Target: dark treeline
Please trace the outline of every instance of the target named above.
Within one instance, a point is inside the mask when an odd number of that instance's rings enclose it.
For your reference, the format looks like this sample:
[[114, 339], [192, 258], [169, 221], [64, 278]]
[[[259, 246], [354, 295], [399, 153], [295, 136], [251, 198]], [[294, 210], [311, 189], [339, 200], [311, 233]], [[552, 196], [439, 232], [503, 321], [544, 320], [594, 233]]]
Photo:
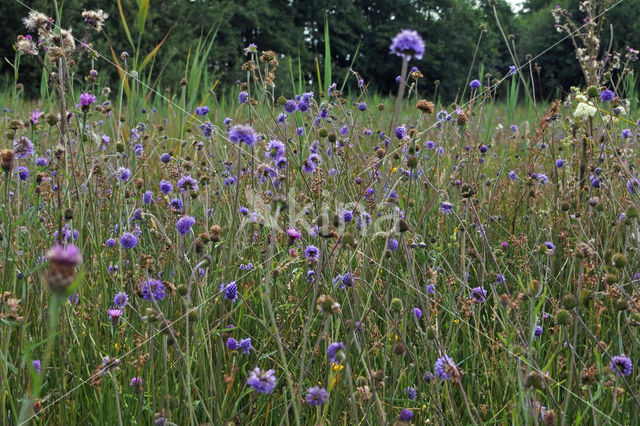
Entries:
[[[508, 51], [489, 0], [335, 0], [313, 1], [281, 0], [152, 0], [143, 33], [139, 34], [136, 18], [138, 3], [134, 0], [121, 0], [133, 43], [128, 40], [115, 0], [97, 4], [83, 0], [61, 0], [63, 27], [71, 27], [78, 38], [84, 31], [80, 13], [85, 8], [101, 8], [110, 14], [103, 34], [93, 35], [91, 41], [98, 52], [111, 60], [110, 44], [116, 52], [126, 51], [133, 54], [139, 45], [140, 55], [146, 55], [170, 31], [168, 38], [145, 73], [151, 72], [150, 82], [160, 76], [159, 88], [176, 87], [185, 75], [185, 65], [189, 52], [213, 28], [218, 28], [217, 37], [208, 58], [207, 71], [212, 79], [220, 79], [221, 87], [226, 89], [245, 75], [240, 68], [246, 58], [241, 51], [250, 43], [255, 43], [259, 50], [272, 50], [293, 59], [296, 78], [299, 58], [305, 79], [316, 84], [316, 57], [322, 70], [324, 62], [324, 19], [328, 17], [334, 81], [342, 82], [357, 52], [352, 68], [362, 76], [371, 89], [383, 94], [389, 94], [395, 87], [394, 78], [399, 73], [400, 59], [389, 55], [388, 47], [391, 39], [400, 29], [416, 29], [426, 41], [426, 51], [422, 61], [411, 61], [424, 75], [423, 91], [434, 92], [439, 80], [438, 96], [448, 101], [453, 100], [468, 81], [467, 77], [478, 45], [475, 62], [469, 79], [479, 78], [486, 82], [488, 75], [502, 77], [513, 62]], [[496, 8], [502, 30], [515, 45], [518, 61], [524, 62], [527, 54], [536, 55], [565, 36], [555, 31], [550, 11], [558, 4], [568, 7], [579, 22], [578, 0], [527, 0], [516, 14], [504, 0], [495, 0]], [[573, 85], [583, 84], [571, 42], [566, 40], [536, 60], [540, 73], [538, 95], [548, 98]], [[612, 36], [612, 47], [620, 51], [627, 45], [640, 47], [640, 9], [635, 1], [626, 0], [607, 13], [602, 45], [607, 47]], [[12, 84], [13, 73], [9, 65], [14, 59], [13, 43], [17, 35], [26, 33], [22, 20], [29, 10], [14, 0], [0, 0], [3, 13], [0, 17], [1, 53], [4, 60], [0, 69], [5, 83]], [[21, 62], [19, 79], [28, 95], [37, 95], [42, 73], [36, 60], [25, 59]], [[281, 61], [276, 80], [278, 93], [291, 94], [288, 58]], [[93, 67], [114, 83], [118, 78], [115, 67], [102, 59], [97, 59]], [[31, 7], [55, 17], [52, 0], [36, 0], [27, 3]], [[91, 67], [90, 61], [86, 61], [80, 67]], [[350, 79], [350, 88], [355, 87], [355, 79]]]

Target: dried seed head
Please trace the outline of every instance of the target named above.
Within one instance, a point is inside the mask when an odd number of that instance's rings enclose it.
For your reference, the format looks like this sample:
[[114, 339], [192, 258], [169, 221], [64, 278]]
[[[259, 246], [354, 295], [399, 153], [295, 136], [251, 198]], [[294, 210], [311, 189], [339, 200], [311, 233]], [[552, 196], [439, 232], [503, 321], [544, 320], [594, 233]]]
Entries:
[[418, 109], [425, 113], [429, 114], [433, 114], [435, 110], [435, 106], [432, 102], [422, 99], [417, 102], [416, 107]]

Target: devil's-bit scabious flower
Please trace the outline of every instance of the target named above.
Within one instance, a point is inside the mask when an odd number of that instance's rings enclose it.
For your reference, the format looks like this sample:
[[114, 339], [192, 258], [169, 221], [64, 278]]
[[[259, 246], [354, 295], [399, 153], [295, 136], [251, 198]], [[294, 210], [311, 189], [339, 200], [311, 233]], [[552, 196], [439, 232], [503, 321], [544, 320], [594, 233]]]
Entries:
[[313, 245], [310, 245], [305, 248], [304, 253], [305, 257], [310, 260], [316, 261], [319, 260], [320, 252], [320, 251], [317, 247]]
[[40, 374], [41, 370], [41, 361], [39, 360], [33, 360], [32, 363], [32, 365], [36, 373]]
[[365, 102], [362, 102], [358, 103], [358, 110], [361, 111], [366, 111], [367, 109], [367, 104]]
[[28, 158], [33, 154], [34, 150], [34, 145], [27, 137], [23, 136], [13, 141], [14, 148], [13, 153], [17, 159], [24, 159]]
[[226, 284], [224, 284], [224, 283], [220, 285], [220, 292], [223, 292], [223, 297], [234, 302], [237, 300], [237, 285], [235, 281], [231, 281], [230, 283]]
[[114, 307], [119, 308], [123, 308], [128, 305], [128, 300], [129, 298], [127, 293], [125, 292], [119, 292], [114, 295], [113, 303]]
[[508, 174], [509, 178], [511, 181], [515, 181], [517, 177], [517, 176], [516, 172], [512, 170]]
[[632, 133], [630, 129], [623, 129], [621, 135], [621, 137], [627, 139], [625, 138], [630, 138], [632, 135]]
[[403, 30], [393, 38], [390, 47], [390, 52], [400, 57], [404, 57], [408, 60], [415, 58], [419, 60], [422, 59], [425, 48], [424, 42], [420, 35], [415, 30]]
[[556, 250], [556, 247], [553, 242], [549, 241], [547, 241], [542, 244], [546, 247], [548, 253], [550, 254], [554, 254]]
[[407, 133], [406, 134], [406, 129], [404, 126], [400, 126], [395, 129], [395, 135], [397, 139], [401, 140], [405, 138]]
[[400, 412], [398, 417], [398, 421], [402, 422], [407, 423], [411, 422], [413, 415], [412, 411], [409, 409], [402, 409]]
[[442, 202], [440, 208], [441, 213], [448, 215], [452, 214], [453, 212], [453, 206], [451, 203], [444, 201], [446, 202]]
[[330, 362], [335, 363], [341, 363], [346, 357], [346, 346], [341, 342], [336, 342], [330, 344], [327, 350], [327, 356]]
[[615, 93], [612, 91], [608, 89], [605, 90], [600, 93], [600, 97], [603, 102], [607, 102], [612, 101], [615, 97]]
[[131, 177], [131, 171], [128, 169], [124, 167], [119, 167], [116, 173], [117, 178], [121, 181], [124, 182], [128, 181]]
[[149, 190], [150, 191], [146, 191], [143, 193], [142, 200], [145, 205], [147, 205], [151, 204], [153, 197], [153, 192]]
[[52, 292], [59, 293], [64, 293], [69, 285], [75, 280], [76, 276], [74, 268], [82, 263], [82, 256], [78, 247], [74, 245], [61, 246], [57, 244], [47, 252], [46, 257], [49, 262], [49, 267], [45, 276], [45, 280]]
[[197, 192], [199, 188], [197, 181], [190, 175], [186, 175], [188, 176], [183, 176], [179, 179], [177, 183], [177, 187], [182, 191], [189, 190]]
[[536, 325], [534, 329], [534, 336], [536, 337], [540, 337], [543, 333], [543, 327], [539, 325]]
[[163, 153], [160, 157], [161, 162], [165, 163], [169, 163], [171, 160], [171, 154], [169, 153]]
[[275, 388], [277, 381], [274, 370], [272, 369], [264, 371], [257, 367], [249, 373], [249, 377], [247, 381], [248, 386], [252, 388], [256, 392], [264, 394], [269, 394]]
[[566, 162], [562, 159], [557, 159], [555, 164], [556, 164], [557, 169], [558, 168], [560, 168], [564, 167], [565, 163]]
[[22, 166], [19, 166], [16, 171], [15, 173], [19, 176], [18, 177], [21, 181], [25, 181], [28, 179], [29, 175], [29, 171], [26, 167]]
[[612, 372], [618, 375], [623, 376], [627, 376], [632, 373], [633, 365], [632, 361], [629, 357], [624, 354], [620, 354], [612, 357], [609, 366]]
[[422, 312], [419, 308], [415, 307], [410, 310], [416, 319], [420, 319], [422, 316]]
[[166, 195], [172, 191], [173, 189], [173, 187], [171, 183], [163, 179], [160, 183], [160, 189], [163, 194]]
[[480, 286], [471, 289], [471, 298], [476, 302], [480, 303], [486, 301], [487, 291], [484, 287]]
[[196, 220], [191, 216], [186, 215], [182, 217], [177, 221], [175, 226], [180, 235], [184, 236], [190, 231], [191, 227], [195, 224]]
[[248, 103], [249, 99], [249, 95], [248, 92], [244, 91], [241, 91], [238, 96], [238, 99], [241, 104], [245, 104]]
[[407, 395], [410, 400], [414, 400], [417, 399], [417, 389], [413, 387], [406, 387], [403, 392]]
[[235, 338], [231, 337], [227, 339], [226, 345], [228, 349], [232, 351], [236, 351], [239, 347], [239, 343], [238, 342]]
[[469, 85], [471, 89], [478, 89], [481, 87], [481, 83], [479, 80], [475, 79], [471, 81]]
[[209, 109], [208, 106], [204, 105], [203, 106], [197, 107], [195, 110], [196, 115], [200, 116], [204, 116], [208, 114], [209, 113]]
[[285, 151], [285, 147], [284, 143], [278, 140], [272, 140], [266, 145], [265, 156], [270, 159], [275, 160], [279, 158], [284, 155]]
[[434, 370], [436, 375], [443, 379], [448, 379], [452, 377], [451, 373], [456, 371], [456, 366], [453, 360], [446, 354], [441, 357], [437, 359]]
[[229, 131], [229, 140], [233, 143], [238, 143], [242, 142], [252, 147], [256, 141], [257, 137], [253, 130], [250, 126], [242, 125], [234, 125]]
[[154, 300], [156, 301], [160, 301], [164, 298], [166, 294], [166, 290], [164, 285], [161, 281], [156, 279], [149, 278], [144, 280], [140, 283], [138, 295], [146, 301], [150, 302]]
[[390, 251], [396, 251], [398, 248], [398, 244], [399, 246], [398, 240], [393, 238], [391, 238], [388, 240], [387, 247]]
[[128, 232], [123, 234], [120, 238], [120, 243], [123, 248], [127, 249], [131, 249], [135, 247], [138, 243], [138, 239], [137, 236], [131, 233]]
[[327, 391], [323, 388], [317, 387], [319, 386], [315, 386], [308, 389], [306, 394], [305, 401], [311, 406], [320, 406], [326, 403], [329, 395]]

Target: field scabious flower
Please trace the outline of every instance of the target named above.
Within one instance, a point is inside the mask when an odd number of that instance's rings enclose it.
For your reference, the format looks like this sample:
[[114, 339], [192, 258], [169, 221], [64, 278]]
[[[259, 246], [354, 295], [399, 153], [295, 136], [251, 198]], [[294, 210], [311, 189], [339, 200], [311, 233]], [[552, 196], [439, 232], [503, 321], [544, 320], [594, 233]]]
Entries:
[[256, 392], [264, 394], [268, 394], [272, 392], [276, 385], [277, 379], [275, 375], [275, 371], [272, 369], [264, 371], [257, 367], [249, 373], [249, 377], [247, 381], [248, 386], [252, 388]]
[[401, 140], [405, 138], [407, 134], [406, 132], [406, 128], [404, 126], [400, 126], [395, 129], [395, 135], [397, 139]]
[[475, 79], [471, 81], [469, 85], [471, 89], [477, 89], [481, 87], [481, 83], [479, 80]]
[[425, 49], [425, 45], [423, 40], [417, 32], [413, 30], [403, 30], [393, 38], [390, 47], [390, 52], [396, 55], [410, 60], [414, 58], [421, 60]]
[[444, 215], [449, 215], [453, 213], [453, 206], [451, 203], [444, 201], [446, 202], [442, 202], [440, 208], [441, 213], [446, 214]]
[[305, 400], [309, 405], [314, 406], [320, 406], [326, 403], [329, 396], [328, 392], [324, 389], [317, 386], [315, 386], [308, 389], [306, 394]]
[[443, 379], [443, 380], [451, 378], [453, 372], [457, 372], [455, 362], [446, 354], [441, 357], [437, 359], [434, 370], [436, 375]]
[[624, 354], [620, 354], [612, 357], [609, 366], [612, 372], [613, 372], [617, 375], [622, 376], [627, 376], [632, 373], [633, 365], [632, 361], [629, 357]]
[[160, 183], [160, 189], [163, 194], [166, 195], [172, 191], [173, 189], [173, 187], [171, 183], [163, 179]]

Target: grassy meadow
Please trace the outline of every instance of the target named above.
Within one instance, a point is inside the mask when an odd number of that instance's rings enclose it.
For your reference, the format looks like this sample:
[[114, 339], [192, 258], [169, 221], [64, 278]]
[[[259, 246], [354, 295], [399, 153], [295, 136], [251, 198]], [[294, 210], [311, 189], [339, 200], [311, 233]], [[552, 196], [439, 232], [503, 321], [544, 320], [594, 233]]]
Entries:
[[[640, 251], [637, 98], [633, 73], [585, 70], [592, 83], [544, 101], [535, 95], [528, 63], [517, 64], [499, 77], [472, 79], [453, 104], [424, 96], [434, 85], [424, 80], [415, 57], [422, 57], [418, 35], [403, 31], [393, 41], [389, 60], [398, 64], [398, 94], [392, 98], [369, 92], [367, 77], [359, 74], [332, 75], [331, 63], [319, 62], [314, 80], [306, 81], [294, 59], [247, 45], [244, 71], [235, 87], [220, 87], [205, 66], [216, 40], [213, 32], [196, 43], [185, 62], [185, 77], [176, 90], [164, 91], [152, 76], [153, 52], [95, 52], [85, 44], [98, 30], [119, 20], [88, 11], [84, 36], [62, 32], [53, 19], [31, 13], [26, 22], [32, 37], [17, 38], [14, 83], [0, 95], [3, 141], [0, 147], [0, 261], [2, 280], [0, 303], [0, 424], [190, 425], [639, 424], [640, 399], [637, 363], [640, 352]], [[42, 63], [40, 98], [27, 99], [20, 85], [20, 62]], [[117, 66], [121, 80], [107, 82], [100, 69]], [[284, 76], [287, 88], [274, 85], [275, 75]]]

